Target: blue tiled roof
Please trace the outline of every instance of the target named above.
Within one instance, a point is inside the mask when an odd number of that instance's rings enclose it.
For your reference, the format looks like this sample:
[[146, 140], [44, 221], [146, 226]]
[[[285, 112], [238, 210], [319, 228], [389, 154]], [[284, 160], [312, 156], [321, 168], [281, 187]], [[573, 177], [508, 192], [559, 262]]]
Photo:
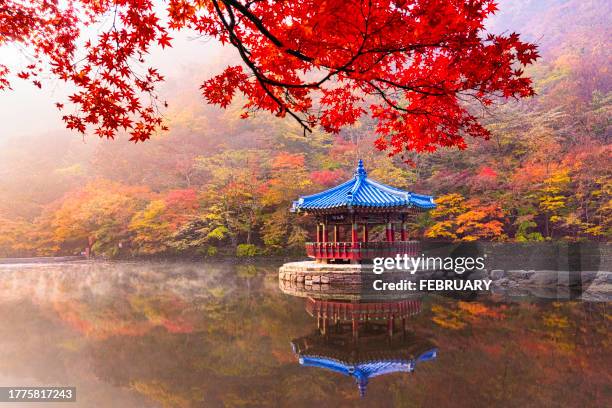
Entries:
[[367, 385], [370, 378], [386, 374], [398, 372], [413, 372], [417, 363], [435, 359], [437, 355], [437, 349], [431, 349], [415, 359], [406, 358], [390, 360], [370, 361], [357, 364], [348, 364], [344, 362], [327, 357], [299, 355], [299, 362], [302, 366], [306, 366], [322, 368], [345, 375], [354, 377], [358, 385], [361, 397], [365, 395]]
[[379, 208], [390, 207], [415, 207], [423, 209], [431, 209], [436, 207], [432, 196], [417, 194], [388, 186], [368, 178], [362, 160], [359, 160], [358, 166], [352, 179], [328, 190], [313, 195], [300, 197], [298, 201], [293, 202], [292, 211], [305, 210], [317, 210], [347, 207], [375, 207]]

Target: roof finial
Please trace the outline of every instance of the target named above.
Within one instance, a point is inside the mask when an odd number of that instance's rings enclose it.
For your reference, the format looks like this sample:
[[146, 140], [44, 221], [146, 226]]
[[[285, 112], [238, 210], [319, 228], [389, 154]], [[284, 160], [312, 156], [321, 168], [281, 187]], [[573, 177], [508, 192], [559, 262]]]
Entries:
[[357, 168], [355, 172], [355, 176], [363, 178], [367, 177], [367, 173], [364, 167], [363, 161], [360, 159], [359, 159]]
[[367, 391], [368, 379], [364, 377], [361, 377], [357, 379], [358, 388], [360, 397], [362, 398], [365, 397]]

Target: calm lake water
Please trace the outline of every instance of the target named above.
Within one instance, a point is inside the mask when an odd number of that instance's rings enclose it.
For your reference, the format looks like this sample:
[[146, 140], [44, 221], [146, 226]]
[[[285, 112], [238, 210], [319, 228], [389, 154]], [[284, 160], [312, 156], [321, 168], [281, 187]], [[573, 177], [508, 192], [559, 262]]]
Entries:
[[[351, 325], [344, 323], [317, 326], [316, 310], [321, 302], [288, 295], [280, 291], [277, 276], [278, 264], [246, 265], [191, 263], [80, 263], [28, 265], [0, 265], [0, 386], [77, 386], [77, 402], [52, 405], [74, 407], [250, 407], [254, 406], [327, 407], [478, 407], [482, 406], [535, 407], [564, 406], [587, 407], [611, 406], [611, 305], [605, 302], [555, 301], [527, 297], [509, 298], [493, 295], [461, 300], [437, 295], [426, 295], [405, 299], [370, 299], [367, 303], [404, 305], [406, 332], [397, 321], [391, 337], [386, 322], [373, 322], [354, 338]], [[360, 375], [371, 374], [361, 397], [355, 372], [339, 373], [351, 362], [360, 362]]]

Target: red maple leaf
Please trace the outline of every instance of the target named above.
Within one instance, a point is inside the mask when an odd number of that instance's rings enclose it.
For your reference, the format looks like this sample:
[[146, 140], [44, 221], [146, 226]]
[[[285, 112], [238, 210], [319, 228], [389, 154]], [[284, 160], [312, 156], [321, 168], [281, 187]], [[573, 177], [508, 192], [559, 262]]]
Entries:
[[[167, 29], [192, 30], [234, 47], [244, 65], [227, 67], [222, 73], [204, 82], [201, 88], [207, 102], [227, 108], [237, 91], [246, 97], [243, 115], [259, 110], [296, 120], [307, 134], [316, 125], [329, 132], [338, 132], [366, 115], [376, 119], [377, 147], [395, 154], [408, 150], [432, 151], [441, 146], [467, 147], [463, 136], [488, 137], [489, 133], [461, 102], [467, 98], [485, 105], [509, 98], [524, 98], [534, 94], [531, 80], [524, 76], [523, 69], [538, 57], [536, 46], [521, 40], [517, 33], [493, 35], [484, 30], [484, 22], [497, 8], [495, 0], [383, 0], [376, 2], [356, 0], [249, 1], [245, 0], [169, 0], [165, 11], [155, 6], [153, 0], [125, 1], [106, 1], [4, 0], [0, 9], [0, 44], [18, 43], [33, 50], [35, 61], [17, 75], [25, 79], [45, 66], [57, 77], [76, 86], [77, 90], [69, 99], [78, 108], [75, 114], [64, 117], [67, 127], [83, 132], [90, 128], [101, 137], [113, 138], [120, 128], [125, 128], [133, 141], [146, 140], [155, 132], [166, 127], [156, 106], [156, 85], [164, 79], [157, 71], [138, 67], [144, 65], [151, 46], [158, 44], [163, 48], [172, 44]], [[80, 42], [80, 27], [103, 22], [109, 14], [113, 16], [112, 27], [101, 31], [94, 41]], [[8, 88], [8, 68], [0, 68], [0, 89]]]

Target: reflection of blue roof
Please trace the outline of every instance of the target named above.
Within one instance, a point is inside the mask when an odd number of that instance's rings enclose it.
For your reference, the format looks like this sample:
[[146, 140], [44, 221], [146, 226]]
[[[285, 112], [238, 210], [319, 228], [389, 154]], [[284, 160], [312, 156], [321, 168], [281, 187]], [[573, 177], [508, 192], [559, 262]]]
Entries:
[[370, 361], [357, 364], [348, 364], [344, 362], [330, 358], [325, 357], [300, 355], [299, 362], [301, 365], [306, 366], [322, 368], [345, 375], [354, 377], [357, 382], [361, 396], [365, 395], [367, 385], [370, 378], [386, 374], [397, 372], [410, 372], [414, 371], [416, 364], [422, 362], [435, 359], [437, 355], [437, 349], [431, 349], [415, 359], [400, 359], [376, 361]]
[[292, 211], [303, 210], [318, 210], [345, 207], [415, 207], [423, 209], [431, 209], [436, 207], [432, 196], [416, 194], [382, 184], [369, 178], [361, 160], [359, 160], [358, 166], [352, 179], [328, 190], [313, 195], [301, 197], [293, 203]]

